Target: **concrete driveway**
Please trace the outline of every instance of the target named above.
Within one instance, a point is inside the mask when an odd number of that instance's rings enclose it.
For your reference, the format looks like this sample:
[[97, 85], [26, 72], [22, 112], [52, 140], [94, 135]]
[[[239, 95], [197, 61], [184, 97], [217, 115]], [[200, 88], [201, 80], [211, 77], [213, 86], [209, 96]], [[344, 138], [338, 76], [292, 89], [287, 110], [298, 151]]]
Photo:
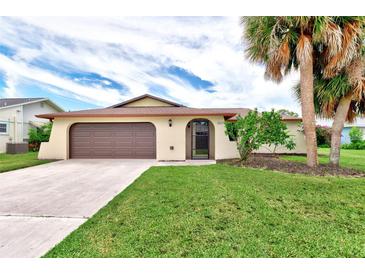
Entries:
[[0, 174], [0, 257], [37, 257], [41, 256], [105, 205], [114, 197], [129, 185], [142, 173], [157, 162], [153, 160], [122, 160], [107, 159], [103, 160], [70, 160], [51, 163]]

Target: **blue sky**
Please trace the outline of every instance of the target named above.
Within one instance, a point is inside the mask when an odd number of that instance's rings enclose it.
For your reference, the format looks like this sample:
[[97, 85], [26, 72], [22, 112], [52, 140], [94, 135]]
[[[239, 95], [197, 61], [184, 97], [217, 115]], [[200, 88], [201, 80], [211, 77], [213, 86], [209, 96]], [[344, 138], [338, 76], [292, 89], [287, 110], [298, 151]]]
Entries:
[[194, 107], [257, 107], [261, 110], [273, 108], [285, 108], [299, 112], [299, 106], [292, 94], [291, 88], [298, 78], [297, 72], [292, 74], [280, 85], [264, 80], [264, 68], [248, 62], [244, 56], [241, 38], [242, 30], [237, 17], [66, 17], [0, 17], [1, 30], [0, 35], [0, 97], [48, 97], [67, 110], [74, 110], [108, 106], [141, 94], [148, 93]]

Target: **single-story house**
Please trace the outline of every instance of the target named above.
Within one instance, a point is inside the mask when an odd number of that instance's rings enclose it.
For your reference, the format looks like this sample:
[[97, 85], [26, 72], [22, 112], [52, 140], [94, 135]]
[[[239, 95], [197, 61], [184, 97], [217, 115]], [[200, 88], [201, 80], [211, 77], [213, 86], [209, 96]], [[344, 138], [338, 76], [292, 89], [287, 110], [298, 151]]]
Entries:
[[[234, 120], [237, 115], [245, 116], [250, 109], [242, 108], [192, 108], [147, 94], [105, 108], [68, 112], [37, 115], [37, 117], [53, 120], [53, 127], [49, 141], [40, 145], [39, 159], [101, 158], [122, 158], [151, 159], [175, 161], [182, 161], [188, 159], [225, 159], [239, 157], [235, 141], [230, 140], [225, 133], [225, 121]], [[298, 123], [302, 120], [296, 117], [284, 116], [283, 119], [287, 125], [290, 132], [294, 137], [297, 145], [295, 151], [288, 151], [284, 148], [278, 148], [277, 153], [305, 153], [305, 142], [303, 133], [299, 129]], [[264, 147], [259, 152], [268, 152]]]
[[28, 132], [30, 127], [37, 127], [48, 121], [37, 117], [35, 115], [47, 112], [63, 112], [62, 108], [47, 98], [2, 98], [0, 101], [0, 153], [6, 152], [6, 143], [24, 143], [28, 142]]
[[348, 124], [350, 125], [345, 125], [342, 131], [341, 138], [341, 144], [347, 144], [351, 143], [350, 137], [349, 134], [352, 127], [357, 127], [361, 129], [363, 133], [363, 138], [365, 141], [365, 124], [360, 124], [352, 125]]

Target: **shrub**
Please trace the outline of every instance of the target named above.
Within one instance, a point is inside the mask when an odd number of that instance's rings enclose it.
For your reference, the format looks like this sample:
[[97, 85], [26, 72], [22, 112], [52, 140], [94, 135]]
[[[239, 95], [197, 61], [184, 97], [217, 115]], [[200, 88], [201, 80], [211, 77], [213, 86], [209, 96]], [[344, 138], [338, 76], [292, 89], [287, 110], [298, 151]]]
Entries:
[[48, 123], [46, 124], [45, 124], [40, 127], [34, 128], [30, 128], [29, 131], [29, 149], [32, 151], [39, 151], [40, 146], [41, 142], [48, 142], [51, 132], [52, 127], [52, 123]]
[[363, 133], [361, 129], [357, 127], [352, 127], [349, 133], [349, 138], [350, 136], [351, 143], [361, 142], [363, 139]]
[[246, 161], [251, 153], [259, 148], [265, 144], [274, 148], [272, 152], [275, 152], [277, 146], [281, 145], [291, 150], [295, 148], [295, 143], [291, 136], [288, 133], [286, 124], [281, 121], [281, 115], [273, 110], [270, 112], [264, 112], [260, 115], [257, 110], [250, 111], [244, 118], [239, 115], [236, 122], [225, 122], [226, 132], [230, 139], [236, 141], [238, 151], [239, 151], [241, 161]]
[[320, 148], [330, 148], [330, 145], [326, 144], [322, 144], [317, 146]]
[[340, 147], [343, 149], [347, 149], [360, 150], [365, 150], [365, 141], [355, 141], [357, 142], [353, 142], [349, 144], [344, 144]]
[[326, 147], [326, 148], [330, 147], [331, 143], [331, 129], [330, 127], [322, 126], [316, 126], [316, 130], [317, 142], [318, 147]]

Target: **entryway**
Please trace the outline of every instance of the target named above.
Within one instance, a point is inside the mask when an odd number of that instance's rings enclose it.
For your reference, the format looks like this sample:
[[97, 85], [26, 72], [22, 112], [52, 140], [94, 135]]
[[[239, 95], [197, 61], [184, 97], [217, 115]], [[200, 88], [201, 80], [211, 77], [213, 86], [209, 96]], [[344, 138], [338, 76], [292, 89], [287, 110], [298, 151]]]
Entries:
[[186, 129], [186, 159], [199, 160], [203, 160], [214, 159], [214, 126], [209, 120], [205, 119], [193, 119], [187, 124]]

